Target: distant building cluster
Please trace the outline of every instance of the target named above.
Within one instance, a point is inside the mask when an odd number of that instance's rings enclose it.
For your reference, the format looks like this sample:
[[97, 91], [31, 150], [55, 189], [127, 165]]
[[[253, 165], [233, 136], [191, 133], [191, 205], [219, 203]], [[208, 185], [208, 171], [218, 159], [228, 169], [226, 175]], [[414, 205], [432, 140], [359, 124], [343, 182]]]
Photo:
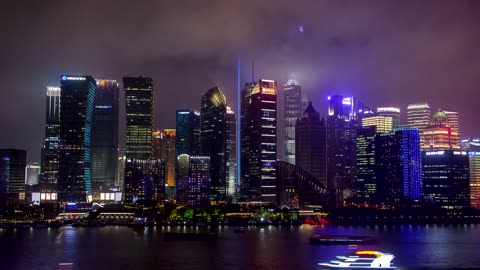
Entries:
[[[0, 204], [12, 204], [54, 202], [62, 203], [90, 202], [156, 205], [171, 201], [182, 205], [201, 206], [222, 203], [274, 204], [281, 207], [300, 208], [342, 207], [348, 205], [391, 208], [400, 206], [430, 204], [449, 209], [468, 207], [480, 207], [480, 139], [460, 139], [459, 113], [440, 109], [432, 112], [428, 103], [409, 104], [406, 111], [406, 121], [402, 121], [401, 109], [396, 107], [369, 108], [353, 96], [333, 95], [327, 97], [326, 104], [328, 108], [324, 117], [306, 99], [299, 82], [291, 77], [280, 91], [276, 81], [263, 79], [246, 83], [239, 91], [239, 108], [234, 111], [219, 87], [213, 87], [199, 96], [200, 110], [180, 107], [175, 113], [176, 127], [154, 129], [154, 98], [156, 94], [153, 79], [144, 77], [124, 77], [122, 81], [125, 104], [120, 105], [121, 88], [116, 80], [73, 75], [62, 75], [58, 86], [47, 86], [45, 134], [40, 164], [26, 164], [26, 151], [14, 149], [0, 149]], [[124, 134], [119, 134], [120, 107], [125, 107], [126, 129]], [[284, 100], [283, 113], [278, 111], [280, 93]], [[285, 155], [279, 156], [278, 143], [285, 147]], [[120, 137], [126, 140], [126, 148], [119, 148]], [[279, 143], [278, 133], [284, 133], [284, 141]], [[279, 121], [284, 123], [284, 131], [278, 128]]]

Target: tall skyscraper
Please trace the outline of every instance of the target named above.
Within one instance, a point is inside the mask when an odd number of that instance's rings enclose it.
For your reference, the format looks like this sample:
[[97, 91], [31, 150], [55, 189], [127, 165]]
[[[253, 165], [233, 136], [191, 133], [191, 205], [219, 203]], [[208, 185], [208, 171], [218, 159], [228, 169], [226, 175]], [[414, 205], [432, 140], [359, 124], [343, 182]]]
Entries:
[[377, 184], [376, 189], [377, 199], [381, 202], [394, 206], [407, 201], [420, 199], [423, 193], [422, 174], [420, 144], [420, 138], [418, 129], [414, 128], [400, 128], [391, 133], [378, 134], [375, 138], [375, 164], [376, 180]]
[[12, 149], [0, 149], [0, 205], [5, 204], [14, 204], [25, 200], [25, 178], [26, 156], [26, 151], [22, 150]]
[[480, 152], [478, 151], [470, 151], [472, 152], [468, 152], [469, 160], [469, 179], [471, 206], [476, 208], [480, 208]]
[[395, 128], [400, 127], [401, 123], [401, 112], [400, 108], [392, 107], [378, 107], [377, 110], [377, 115], [387, 117], [391, 117], [392, 119], [393, 128]]
[[356, 147], [357, 149], [356, 154], [357, 178], [354, 187], [356, 191], [356, 197], [361, 200], [365, 201], [375, 194], [377, 190], [375, 154], [375, 146], [376, 126], [365, 126], [357, 130]]
[[165, 174], [166, 186], [165, 184], [166, 192], [166, 199], [175, 199], [175, 168], [176, 158], [175, 151], [176, 129], [165, 129], [160, 133], [159, 150], [159, 158], [165, 161]]
[[422, 143], [422, 150], [432, 151], [437, 150], [448, 150], [452, 149], [459, 150], [460, 148], [460, 140], [459, 135], [453, 128], [449, 126], [448, 121], [448, 117], [443, 111], [439, 110], [433, 115], [432, 120], [432, 124], [423, 130], [422, 135], [423, 142]]
[[227, 193], [227, 197], [235, 202], [237, 198], [237, 120], [234, 112], [231, 108], [227, 106], [226, 122], [227, 124], [227, 137], [226, 152], [227, 168], [226, 175]]
[[116, 80], [110, 80], [98, 79], [96, 83], [95, 105], [93, 115], [91, 145], [91, 162], [92, 186], [94, 198], [99, 198], [101, 192], [106, 192], [115, 186], [115, 182], [118, 159], [117, 155], [118, 149], [119, 93], [118, 84]]
[[42, 189], [45, 191], [56, 191], [57, 187], [59, 160], [59, 146], [60, 124], [60, 104], [61, 92], [60, 87], [52, 86], [47, 86], [46, 111], [46, 116], [45, 135], [44, 144], [42, 150], [42, 168], [41, 179]]
[[202, 95], [201, 106], [201, 139], [200, 143], [202, 155], [210, 157], [210, 176], [211, 180], [210, 185], [210, 201], [225, 201], [226, 197], [226, 167], [227, 163], [226, 156], [228, 133], [227, 128], [226, 109], [227, 109], [225, 97], [218, 87], [214, 87]]
[[277, 147], [276, 142], [277, 120], [277, 112], [276, 108], [277, 100], [277, 86], [275, 81], [271, 80], [260, 79], [258, 82], [247, 83], [242, 93], [241, 108], [242, 113], [241, 120], [241, 177], [241, 196], [243, 200], [251, 201], [276, 202], [276, 169]]
[[94, 79], [90, 76], [77, 76], [63, 75], [61, 78], [60, 131], [59, 142], [59, 172], [57, 192], [59, 202], [79, 202], [90, 201], [93, 199], [92, 195], [91, 172], [90, 167], [91, 143], [91, 131], [95, 97], [96, 83]]
[[393, 131], [393, 124], [392, 117], [380, 116], [374, 116], [370, 117], [366, 117], [362, 119], [362, 127], [365, 127], [374, 126], [376, 130], [376, 132], [381, 133], [387, 133]]
[[443, 111], [447, 116], [448, 125], [452, 128], [452, 131], [456, 132], [460, 137], [460, 133], [459, 122], [460, 124], [459, 118], [459, 114], [458, 112], [443, 110]]
[[328, 96], [327, 140], [327, 189], [336, 191], [337, 197], [336, 205], [342, 205], [345, 198], [353, 196], [353, 192], [356, 175], [356, 132], [361, 123], [362, 118], [373, 114], [370, 109], [361, 104], [355, 97], [345, 97], [340, 95]]
[[209, 197], [210, 189], [209, 184], [211, 180], [210, 175], [210, 156], [192, 156], [185, 154], [181, 154], [178, 158], [179, 173], [177, 195], [177, 203], [185, 205], [191, 205], [195, 206], [204, 205], [208, 205], [210, 201]]
[[39, 182], [41, 171], [41, 166], [37, 163], [33, 163], [31, 164], [27, 164], [27, 165], [25, 169], [25, 184], [29, 186], [35, 185], [39, 184]]
[[420, 133], [426, 128], [431, 125], [431, 119], [430, 106], [426, 103], [421, 103], [417, 104], [412, 104], [408, 105], [407, 110], [407, 123], [409, 127], [416, 128], [420, 130]]
[[295, 128], [296, 122], [302, 113], [302, 94], [301, 87], [298, 82], [298, 81], [291, 77], [284, 86], [285, 104], [284, 102], [285, 140], [285, 161], [286, 161], [292, 164], [296, 164], [295, 143]]
[[312, 103], [310, 102], [305, 111], [297, 120], [295, 130], [296, 165], [300, 167], [312, 175], [326, 187], [327, 185], [327, 163], [326, 148], [327, 144], [326, 137], [326, 127], [325, 120], [320, 118], [319, 114], [313, 107]]
[[177, 110], [176, 115], [176, 142], [175, 149], [177, 158], [180, 154], [198, 155], [200, 152], [200, 113], [195, 111], [189, 110]]
[[152, 78], [136, 77], [124, 77], [123, 82], [125, 90], [126, 114], [127, 123], [126, 127], [127, 131], [126, 146], [126, 153], [127, 159], [146, 159], [152, 157], [152, 138], [153, 118], [154, 96], [154, 87]]
[[431, 200], [436, 205], [448, 209], [456, 209], [470, 206], [469, 163], [469, 159], [467, 152], [452, 150], [442, 150], [438, 151], [426, 151], [422, 152], [422, 161], [424, 177], [425, 192], [425, 196]]
[[124, 77], [123, 82], [125, 90], [126, 111], [127, 121], [126, 128], [127, 132], [126, 149], [125, 177], [124, 186], [124, 198], [126, 203], [144, 202], [148, 204], [164, 202], [165, 196], [165, 161], [153, 157], [153, 142], [152, 138], [153, 130], [154, 100], [154, 86], [152, 78], [136, 77]]

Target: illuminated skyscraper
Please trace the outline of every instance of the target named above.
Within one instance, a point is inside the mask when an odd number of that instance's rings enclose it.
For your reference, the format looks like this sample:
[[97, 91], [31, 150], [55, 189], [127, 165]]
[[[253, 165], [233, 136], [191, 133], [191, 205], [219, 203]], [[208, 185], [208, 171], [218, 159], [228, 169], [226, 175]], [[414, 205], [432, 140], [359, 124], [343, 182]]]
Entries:
[[180, 154], [198, 155], [200, 152], [200, 113], [196, 111], [188, 110], [177, 110], [176, 115], [176, 142], [175, 149], [177, 158]]
[[234, 112], [231, 108], [227, 106], [227, 112], [226, 116], [227, 126], [227, 140], [226, 151], [227, 169], [226, 173], [227, 193], [227, 197], [232, 200], [236, 202], [237, 194], [237, 133], [237, 120]]
[[123, 82], [125, 90], [126, 114], [127, 125], [126, 152], [127, 159], [131, 158], [140, 159], [149, 159], [152, 155], [152, 137], [153, 119], [154, 97], [154, 87], [152, 78], [136, 77], [124, 77]]
[[119, 88], [116, 80], [108, 80], [100, 79], [96, 81], [95, 106], [93, 116], [91, 146], [91, 162], [92, 184], [93, 194], [95, 199], [99, 198], [101, 192], [106, 192], [115, 186], [115, 181], [118, 157], [117, 158], [118, 146]]
[[386, 133], [375, 135], [375, 166], [376, 188], [376, 198], [381, 202], [394, 206], [407, 201], [420, 199], [423, 193], [421, 166], [420, 138], [418, 129], [414, 128], [400, 128], [391, 133]]
[[176, 160], [175, 151], [176, 129], [165, 129], [160, 133], [159, 148], [159, 158], [165, 161], [166, 196], [167, 199], [175, 199], [175, 166]]
[[285, 103], [284, 104], [285, 124], [285, 161], [295, 165], [296, 160], [295, 149], [295, 128], [296, 122], [302, 113], [302, 94], [301, 87], [296, 79], [291, 78], [284, 86]]
[[471, 151], [473, 152], [468, 152], [469, 160], [469, 180], [471, 204], [472, 207], [479, 208], [480, 206], [480, 152], [478, 151]]
[[356, 196], [361, 200], [366, 200], [376, 193], [377, 184], [376, 179], [375, 146], [375, 135], [377, 134], [375, 126], [365, 126], [358, 129], [357, 133], [356, 144], [357, 151], [356, 152], [356, 164], [357, 178], [354, 187], [356, 191]]
[[12, 149], [0, 149], [0, 205], [7, 203], [16, 203], [21, 202], [25, 200], [25, 178], [26, 156], [26, 151], [22, 150]]
[[277, 120], [277, 113], [276, 109], [277, 99], [277, 86], [275, 81], [271, 80], [260, 79], [258, 82], [247, 83], [242, 93], [241, 118], [241, 178], [241, 196], [243, 200], [251, 201], [276, 202], [276, 169], [277, 147], [276, 142]]
[[436, 205], [448, 209], [455, 209], [470, 206], [469, 161], [469, 157], [466, 152], [453, 150], [441, 150], [437, 151], [426, 151], [422, 152], [422, 161], [424, 177], [425, 190], [425, 196], [431, 200]]
[[467, 139], [462, 139], [461, 142], [461, 149], [465, 151], [469, 151], [480, 152], [480, 138], [471, 138]]
[[452, 149], [459, 150], [460, 148], [460, 142], [459, 135], [453, 128], [449, 126], [448, 121], [448, 116], [442, 111], [440, 110], [434, 114], [432, 118], [432, 124], [423, 130], [422, 135], [423, 142], [422, 143], [422, 150], [434, 151], [435, 150], [448, 150]]
[[25, 171], [25, 184], [30, 186], [39, 184], [39, 182], [41, 171], [41, 166], [37, 163], [27, 164]]
[[59, 154], [60, 117], [60, 104], [61, 92], [60, 87], [48, 86], [47, 88], [46, 111], [46, 116], [45, 135], [44, 144], [42, 150], [42, 167], [41, 180], [42, 188], [46, 191], [56, 191], [56, 187], [58, 178]]
[[335, 190], [337, 195], [336, 205], [342, 205], [345, 198], [352, 197], [356, 176], [356, 131], [361, 125], [361, 120], [363, 117], [372, 116], [373, 112], [362, 104], [354, 97], [345, 97], [340, 95], [328, 96], [327, 140], [327, 187], [330, 191]]
[[362, 127], [365, 127], [374, 126], [376, 130], [376, 132], [381, 133], [387, 133], [392, 131], [393, 129], [393, 124], [392, 117], [378, 116], [373, 116], [371, 117], [366, 117], [362, 119]]
[[210, 158], [207, 156], [192, 156], [185, 154], [181, 154], [178, 158], [178, 168], [179, 176], [178, 180], [177, 199], [178, 204], [198, 206], [201, 205], [208, 205], [210, 201], [209, 198], [210, 189], [209, 184], [211, 180], [210, 175]]
[[421, 132], [426, 128], [431, 125], [431, 121], [430, 106], [426, 103], [422, 103], [420, 104], [412, 104], [408, 105], [407, 110], [407, 123], [409, 127], [416, 128], [420, 130], [420, 132]]
[[460, 147], [460, 135], [461, 137], [459, 126], [459, 114], [458, 112], [450, 111], [444, 111], [446, 110], [442, 111], [447, 115], [447, 125], [450, 127], [453, 134], [457, 134], [458, 136], [458, 138], [454, 138], [452, 142], [456, 147], [457, 149], [457, 146]]
[[311, 102], [310, 102], [304, 113], [297, 119], [295, 130], [296, 165], [300, 167], [309, 173], [322, 183], [326, 188], [327, 184], [326, 172], [327, 174], [327, 164], [326, 147], [327, 143], [326, 138], [326, 127], [325, 120], [320, 118], [319, 114], [313, 107]]
[[201, 138], [200, 143], [202, 155], [210, 157], [210, 176], [211, 180], [210, 185], [210, 192], [209, 196], [211, 201], [225, 201], [226, 197], [226, 167], [227, 163], [226, 151], [228, 135], [227, 128], [226, 110], [227, 110], [225, 97], [218, 87], [214, 87], [202, 95], [201, 106]]
[[377, 108], [377, 115], [387, 117], [391, 117], [392, 119], [393, 128], [399, 127], [401, 124], [401, 117], [400, 119], [401, 112], [400, 108], [392, 107], [381, 107]]
[[96, 85], [96, 81], [90, 76], [75, 76], [63, 75], [61, 78], [60, 131], [59, 142], [59, 171], [57, 192], [59, 202], [79, 202], [90, 201], [93, 199], [92, 195], [91, 172], [90, 167], [91, 143], [91, 131], [94, 108]]

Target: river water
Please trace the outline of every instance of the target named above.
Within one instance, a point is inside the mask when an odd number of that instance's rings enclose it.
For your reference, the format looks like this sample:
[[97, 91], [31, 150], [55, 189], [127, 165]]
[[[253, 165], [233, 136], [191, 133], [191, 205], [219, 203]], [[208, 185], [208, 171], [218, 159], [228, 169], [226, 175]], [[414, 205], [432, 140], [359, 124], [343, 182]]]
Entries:
[[372, 235], [381, 240], [374, 246], [361, 247], [395, 254], [394, 264], [402, 269], [419, 268], [435, 268], [448, 269], [454, 267], [480, 269], [480, 225], [447, 225], [411, 226], [407, 225], [390, 227], [382, 226], [318, 226], [304, 225], [299, 227], [252, 227], [248, 233], [242, 234], [234, 233], [235, 226], [219, 228], [219, 238], [215, 243], [201, 242], [167, 242], [163, 240], [163, 231], [173, 231], [192, 230], [188, 228], [173, 228], [136, 230], [126, 227], [82, 228], [63, 227], [58, 229], [51, 228], [47, 229], [0, 230], [0, 269], [58, 269], [58, 263], [66, 262], [74, 263], [74, 269], [196, 269], [318, 269], [317, 263], [332, 260], [337, 255], [346, 255], [354, 252], [346, 246], [310, 246], [307, 237], [317, 234]]

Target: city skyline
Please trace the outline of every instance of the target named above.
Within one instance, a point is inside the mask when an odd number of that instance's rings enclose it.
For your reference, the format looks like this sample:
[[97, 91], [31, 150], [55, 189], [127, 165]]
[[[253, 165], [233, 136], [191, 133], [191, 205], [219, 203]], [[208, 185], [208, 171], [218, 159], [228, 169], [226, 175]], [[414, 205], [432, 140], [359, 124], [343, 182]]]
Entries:
[[[262, 77], [275, 79], [283, 86], [291, 73], [295, 73], [303, 88], [320, 112], [325, 109], [324, 97], [334, 92], [355, 96], [373, 107], [392, 106], [404, 108], [407, 104], [427, 101], [435, 108], [447, 105], [449, 110], [458, 111], [463, 119], [474, 119], [476, 113], [474, 98], [455, 98], [473, 96], [479, 83], [474, 71], [479, 69], [476, 53], [478, 21], [474, 18], [480, 7], [473, 1], [404, 3], [400, 1], [357, 3], [338, 1], [333, 3], [301, 1], [291, 10], [287, 1], [256, 3], [249, 1], [229, 4], [214, 2], [206, 8], [185, 4], [179, 7], [164, 3], [151, 3], [136, 7], [105, 1], [92, 7], [88, 3], [81, 7], [63, 3], [43, 3], [37, 6], [18, 3], [2, 8], [1, 21], [12, 30], [6, 33], [0, 68], [5, 79], [4, 97], [0, 103], [0, 115], [16, 115], [13, 122], [0, 121], [0, 128], [11, 130], [11, 134], [0, 134], [0, 147], [13, 147], [27, 150], [29, 162], [39, 162], [40, 150], [37, 145], [42, 141], [44, 103], [34, 101], [44, 99], [44, 86], [58, 84], [58, 76], [62, 74], [90, 74], [96, 78], [105, 77], [119, 80], [124, 76], [149, 76], [162, 85], [157, 87], [155, 119], [154, 128], [173, 128], [176, 120], [170, 116], [177, 108], [186, 107], [199, 110], [200, 106], [195, 96], [216, 85], [225, 91], [226, 99], [232, 101], [232, 109], [236, 112], [236, 56], [242, 57], [242, 82], [251, 81], [251, 61], [255, 60], [255, 79]], [[472, 121], [465, 121], [461, 133], [467, 138], [480, 133], [480, 128]], [[68, 32], [74, 28], [78, 37], [91, 34], [92, 43], [73, 37], [66, 41], [58, 40], [58, 33]], [[13, 16], [19, 9], [32, 20], [28, 28], [20, 17]], [[223, 26], [217, 14], [228, 14], [233, 23]], [[131, 21], [127, 24], [117, 16], [131, 10]], [[181, 25], [177, 22], [180, 10], [191, 16]], [[225, 38], [219, 39], [208, 32], [213, 26]], [[63, 20], [55, 14], [64, 14], [65, 9], [73, 20]], [[178, 94], [185, 96], [185, 100], [170, 100], [166, 98]], [[86, 9], [92, 12], [90, 21], [81, 16]], [[113, 15], [110, 23], [104, 24], [103, 18]], [[168, 34], [168, 39], [160, 38]], [[7, 100], [16, 100], [15, 104]]]

